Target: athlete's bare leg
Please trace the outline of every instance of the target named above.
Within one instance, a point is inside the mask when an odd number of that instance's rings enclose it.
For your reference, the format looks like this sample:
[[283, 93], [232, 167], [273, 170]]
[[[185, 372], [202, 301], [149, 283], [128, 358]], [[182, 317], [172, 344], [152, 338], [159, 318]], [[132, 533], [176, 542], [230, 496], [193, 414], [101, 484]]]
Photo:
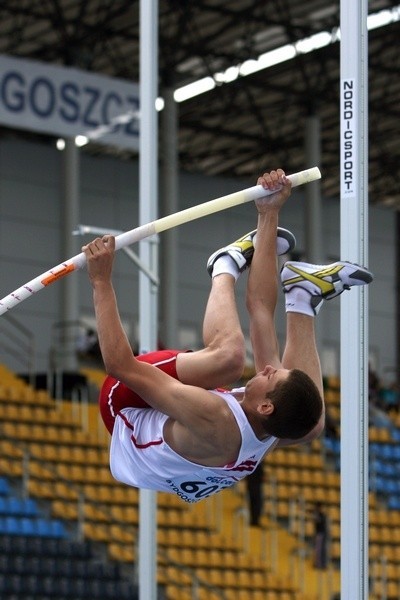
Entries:
[[320, 361], [315, 338], [314, 321], [314, 317], [294, 312], [287, 312], [287, 328], [286, 343], [282, 359], [282, 367], [289, 369], [299, 369], [306, 373], [314, 381], [323, 398], [323, 389], [321, 368]]
[[236, 306], [235, 293], [235, 279], [232, 275], [224, 273], [213, 278], [211, 290], [207, 304], [203, 324], [203, 335], [204, 349], [191, 353], [182, 353], [177, 356], [177, 372], [180, 380], [185, 383], [210, 389], [231, 384], [238, 380], [243, 373], [245, 358], [245, 349], [244, 338], [241, 328]]

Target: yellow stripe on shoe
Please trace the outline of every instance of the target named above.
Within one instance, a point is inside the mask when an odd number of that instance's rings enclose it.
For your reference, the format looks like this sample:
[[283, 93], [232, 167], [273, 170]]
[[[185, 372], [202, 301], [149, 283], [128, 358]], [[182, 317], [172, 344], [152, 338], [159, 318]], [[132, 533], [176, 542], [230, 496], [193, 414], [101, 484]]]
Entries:
[[300, 287], [306, 290], [313, 296], [320, 296], [326, 299], [330, 299], [335, 297], [355, 285], [359, 286], [369, 284], [373, 279], [373, 274], [364, 267], [345, 261], [338, 261], [328, 265], [316, 265], [300, 262], [286, 262], [281, 271], [281, 279], [284, 292], [288, 294], [293, 287]]

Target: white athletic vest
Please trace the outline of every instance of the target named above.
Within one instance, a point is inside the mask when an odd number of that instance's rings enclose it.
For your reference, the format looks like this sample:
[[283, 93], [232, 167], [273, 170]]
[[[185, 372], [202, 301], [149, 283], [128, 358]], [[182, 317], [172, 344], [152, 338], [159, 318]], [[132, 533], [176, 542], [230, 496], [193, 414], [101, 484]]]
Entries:
[[153, 409], [144, 408], [125, 408], [116, 417], [110, 446], [110, 470], [115, 479], [131, 486], [175, 493], [183, 500], [189, 503], [194, 503], [231, 486], [252, 472], [263, 457], [276, 446], [278, 439], [272, 436], [262, 441], [256, 437], [240, 405], [231, 393], [212, 391], [224, 399], [232, 410], [241, 432], [242, 442], [238, 457], [235, 463], [219, 467], [201, 466], [178, 455], [163, 439], [163, 429], [167, 416]]

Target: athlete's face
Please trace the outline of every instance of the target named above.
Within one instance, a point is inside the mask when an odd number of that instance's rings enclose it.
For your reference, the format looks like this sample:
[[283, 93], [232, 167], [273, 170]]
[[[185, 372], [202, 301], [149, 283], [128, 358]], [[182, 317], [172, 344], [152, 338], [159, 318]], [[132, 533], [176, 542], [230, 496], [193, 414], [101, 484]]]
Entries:
[[273, 391], [278, 383], [284, 382], [289, 378], [290, 370], [282, 368], [275, 368], [270, 365], [266, 365], [264, 369], [255, 375], [246, 385], [246, 395], [251, 394], [251, 397], [256, 398], [259, 400], [264, 400], [268, 398], [269, 393]]

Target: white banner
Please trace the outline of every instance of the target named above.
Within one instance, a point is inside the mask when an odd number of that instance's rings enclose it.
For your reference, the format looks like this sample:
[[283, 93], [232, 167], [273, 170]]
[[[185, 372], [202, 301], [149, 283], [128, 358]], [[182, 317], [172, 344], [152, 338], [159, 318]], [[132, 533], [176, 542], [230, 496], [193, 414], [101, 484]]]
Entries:
[[34, 61], [5, 56], [0, 56], [0, 123], [8, 127], [31, 130], [56, 136], [73, 137], [82, 134], [99, 143], [128, 149], [139, 150], [139, 85], [121, 80], [93, 74], [72, 68], [60, 67]]

